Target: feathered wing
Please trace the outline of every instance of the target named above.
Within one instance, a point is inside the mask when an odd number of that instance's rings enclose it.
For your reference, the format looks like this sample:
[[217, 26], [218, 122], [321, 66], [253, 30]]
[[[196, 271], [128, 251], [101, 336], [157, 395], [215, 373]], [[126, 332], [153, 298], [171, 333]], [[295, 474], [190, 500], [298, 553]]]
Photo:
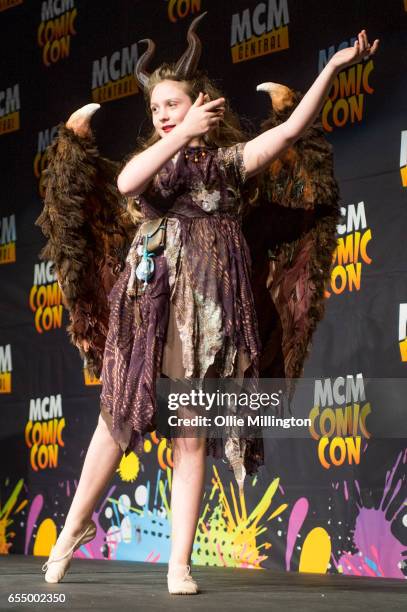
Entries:
[[[305, 359], [309, 350], [313, 333], [324, 312], [325, 300], [324, 294], [330, 274], [333, 255], [336, 245], [336, 226], [339, 220], [339, 189], [333, 173], [332, 147], [326, 140], [321, 124], [317, 122], [298, 141], [281, 156], [258, 181], [256, 198], [246, 209], [243, 224], [243, 229], [251, 251], [253, 268], [252, 284], [259, 322], [262, 345], [260, 372], [261, 377], [299, 378], [302, 374]], [[262, 87], [271, 93], [273, 104], [273, 116], [264, 123], [262, 127], [268, 129], [285, 121], [301, 98], [301, 94], [293, 92], [282, 86]]]
[[89, 127], [84, 130], [75, 130], [60, 124], [57, 137], [47, 150], [48, 162], [45, 178], [45, 194], [43, 210], [36, 222], [48, 240], [40, 255], [41, 260], [52, 260], [62, 294], [63, 302], [69, 313], [70, 322], [67, 329], [72, 343], [78, 347], [82, 358], [86, 359], [88, 369], [95, 376], [100, 376], [109, 315], [108, 295], [124, 265], [126, 255], [134, 234], [137, 224], [126, 210], [127, 201], [116, 188], [116, 178], [121, 166], [100, 156]]

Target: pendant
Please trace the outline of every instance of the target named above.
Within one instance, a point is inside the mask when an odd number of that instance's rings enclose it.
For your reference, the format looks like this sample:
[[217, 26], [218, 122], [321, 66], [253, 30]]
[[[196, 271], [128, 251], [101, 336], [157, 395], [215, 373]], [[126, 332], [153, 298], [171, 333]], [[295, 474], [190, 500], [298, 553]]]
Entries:
[[136, 275], [139, 280], [147, 283], [152, 277], [154, 272], [154, 268], [155, 268], [153, 259], [148, 257], [143, 257], [136, 269]]
[[205, 158], [206, 156], [206, 152], [204, 149], [200, 148], [191, 147], [191, 152], [187, 154], [187, 151], [184, 151], [184, 155], [186, 160], [191, 159], [196, 163], [198, 163], [200, 158]]

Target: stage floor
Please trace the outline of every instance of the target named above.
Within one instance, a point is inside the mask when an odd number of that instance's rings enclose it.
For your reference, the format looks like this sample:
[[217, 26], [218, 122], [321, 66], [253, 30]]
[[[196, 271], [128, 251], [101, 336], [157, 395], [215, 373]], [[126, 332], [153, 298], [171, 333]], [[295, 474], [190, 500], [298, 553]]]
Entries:
[[[168, 612], [177, 610], [212, 610], [216, 612], [242, 611], [249, 612], [339, 611], [343, 612], [367, 610], [380, 612], [407, 611], [407, 581], [397, 580], [277, 572], [272, 570], [257, 571], [225, 568], [195, 567], [193, 573], [202, 591], [198, 596], [170, 596], [166, 587], [166, 565], [129, 562], [111, 562], [74, 559], [69, 572], [62, 583], [50, 586], [43, 581], [41, 566], [45, 558], [16, 555], [0, 556], [0, 610], [47, 610], [61, 609], [78, 611], [97, 610], [134, 610], [138, 612]], [[8, 603], [10, 593], [65, 594], [66, 603]]]

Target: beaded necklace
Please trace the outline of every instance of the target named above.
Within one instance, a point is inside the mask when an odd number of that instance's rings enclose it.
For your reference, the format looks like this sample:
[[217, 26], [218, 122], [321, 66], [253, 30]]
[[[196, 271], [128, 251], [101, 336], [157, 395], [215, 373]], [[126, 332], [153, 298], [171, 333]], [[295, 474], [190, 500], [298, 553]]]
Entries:
[[184, 156], [186, 160], [190, 159], [196, 163], [201, 159], [205, 158], [207, 154], [207, 148], [209, 147], [201, 147], [197, 146], [199, 147], [187, 147], [184, 151]]

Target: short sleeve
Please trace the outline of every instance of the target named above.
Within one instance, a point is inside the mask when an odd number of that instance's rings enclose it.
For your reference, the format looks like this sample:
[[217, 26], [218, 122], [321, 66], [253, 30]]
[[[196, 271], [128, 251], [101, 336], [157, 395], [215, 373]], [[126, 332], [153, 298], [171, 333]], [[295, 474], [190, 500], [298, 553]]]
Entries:
[[222, 147], [218, 149], [218, 162], [225, 174], [228, 182], [234, 186], [238, 187], [247, 181], [247, 172], [244, 164], [243, 153], [246, 143], [242, 142], [228, 147]]

